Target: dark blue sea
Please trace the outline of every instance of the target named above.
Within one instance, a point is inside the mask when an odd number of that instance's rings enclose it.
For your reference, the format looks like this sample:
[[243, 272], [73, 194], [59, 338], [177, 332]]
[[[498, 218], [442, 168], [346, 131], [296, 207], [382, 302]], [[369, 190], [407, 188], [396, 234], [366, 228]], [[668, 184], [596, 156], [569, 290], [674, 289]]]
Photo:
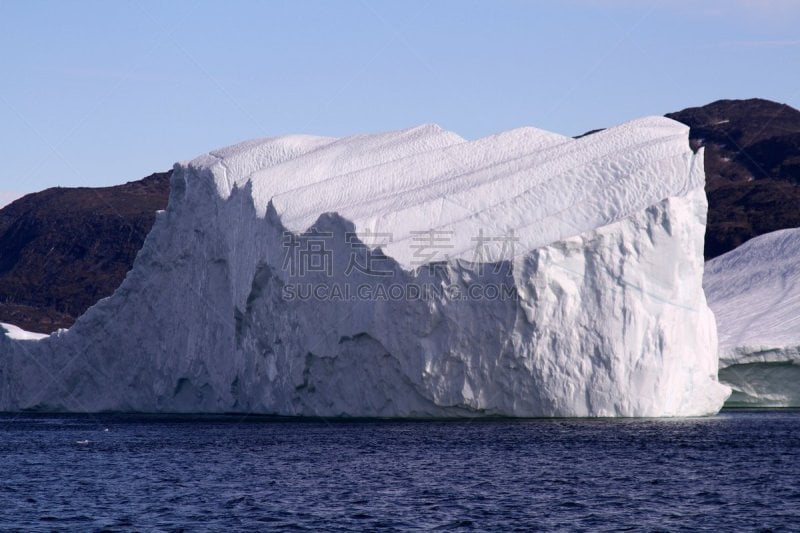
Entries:
[[639, 530], [797, 530], [800, 526], [800, 411], [728, 411], [711, 418], [664, 420], [568, 420], [364, 421], [288, 420], [251, 417], [192, 417], [0, 415], [0, 530], [229, 530], [343, 531], [348, 530]]

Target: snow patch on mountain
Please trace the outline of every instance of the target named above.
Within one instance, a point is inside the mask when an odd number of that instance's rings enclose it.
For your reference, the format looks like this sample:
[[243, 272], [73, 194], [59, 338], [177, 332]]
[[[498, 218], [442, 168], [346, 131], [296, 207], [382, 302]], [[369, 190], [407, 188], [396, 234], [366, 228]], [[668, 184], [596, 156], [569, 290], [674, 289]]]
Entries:
[[0, 327], [4, 330], [6, 336], [11, 339], [20, 340], [39, 340], [47, 337], [49, 335], [26, 331], [12, 324], [0, 323]]

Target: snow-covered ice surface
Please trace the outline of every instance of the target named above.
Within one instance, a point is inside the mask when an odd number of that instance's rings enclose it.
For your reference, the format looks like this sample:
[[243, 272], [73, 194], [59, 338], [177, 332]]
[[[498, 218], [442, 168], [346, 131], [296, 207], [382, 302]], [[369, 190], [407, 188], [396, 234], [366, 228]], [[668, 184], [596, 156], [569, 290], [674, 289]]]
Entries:
[[687, 127], [665, 118], [647, 117], [576, 140], [529, 127], [469, 142], [432, 124], [395, 132], [338, 139], [291, 135], [245, 142], [175, 166], [168, 209], [159, 215], [132, 270], [116, 293], [92, 307], [72, 328], [31, 344], [0, 336], [0, 408], [79, 411], [238, 412], [335, 416], [692, 416], [717, 412], [730, 390], [717, 382], [716, 326], [702, 289], [703, 243], [707, 208], [701, 155], [689, 150]]
[[704, 283], [709, 302], [717, 318], [720, 347], [720, 380], [730, 385], [734, 391], [728, 403], [734, 406], [752, 405], [781, 407], [800, 406], [800, 228], [777, 231], [754, 238], [737, 248], [707, 263]]

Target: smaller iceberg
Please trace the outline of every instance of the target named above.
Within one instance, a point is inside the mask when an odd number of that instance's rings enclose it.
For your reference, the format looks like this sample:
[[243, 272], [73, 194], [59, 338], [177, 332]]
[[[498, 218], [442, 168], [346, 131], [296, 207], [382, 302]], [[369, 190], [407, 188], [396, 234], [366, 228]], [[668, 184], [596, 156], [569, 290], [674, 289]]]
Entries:
[[757, 237], [728, 253], [709, 261], [706, 265], [704, 285], [709, 304], [717, 318], [720, 353], [719, 380], [732, 387], [733, 392], [726, 406], [800, 407], [800, 256], [800, 228], [777, 231]]

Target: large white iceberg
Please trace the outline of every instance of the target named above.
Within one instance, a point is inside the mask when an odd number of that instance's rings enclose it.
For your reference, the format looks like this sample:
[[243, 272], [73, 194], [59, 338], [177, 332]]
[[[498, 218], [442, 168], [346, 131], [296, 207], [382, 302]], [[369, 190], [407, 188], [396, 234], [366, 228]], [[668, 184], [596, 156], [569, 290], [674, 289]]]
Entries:
[[257, 140], [216, 151], [174, 168], [168, 209], [160, 214], [128, 277], [114, 295], [96, 304], [70, 329], [37, 341], [0, 338], [0, 408], [80, 411], [237, 412], [334, 416], [686, 416], [716, 413], [730, 392], [717, 382], [717, 330], [702, 289], [706, 205], [702, 156], [689, 150], [687, 126], [652, 116], [576, 140], [527, 127], [470, 142], [436, 126], [340, 139], [296, 135]]
[[800, 406], [800, 228], [777, 231], [754, 238], [730, 252], [707, 262], [704, 282], [709, 302], [717, 318], [720, 344], [720, 380], [732, 387], [733, 393], [729, 401], [730, 406], [764, 406], [779, 407]]

